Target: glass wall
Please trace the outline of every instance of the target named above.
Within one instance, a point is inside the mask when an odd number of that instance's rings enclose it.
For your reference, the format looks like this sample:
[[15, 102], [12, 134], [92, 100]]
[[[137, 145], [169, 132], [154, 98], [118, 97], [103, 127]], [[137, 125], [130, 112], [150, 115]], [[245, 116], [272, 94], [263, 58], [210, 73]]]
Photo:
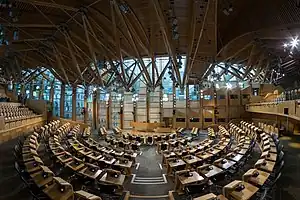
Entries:
[[199, 91], [199, 85], [189, 85], [189, 99], [193, 101], [198, 100], [200, 100]]
[[54, 85], [54, 97], [53, 102], [54, 100], [53, 105], [53, 115], [59, 117], [60, 115], [60, 106], [61, 90], [61, 82], [57, 80], [55, 80]]
[[77, 86], [76, 93], [76, 119], [78, 120], [82, 120], [83, 122], [84, 118], [84, 113], [82, 112], [84, 107], [84, 102], [85, 90], [83, 86], [82, 85], [78, 85], [80, 86]]
[[65, 106], [64, 114], [64, 118], [71, 119], [72, 117], [72, 87], [68, 85], [66, 85], [65, 92], [65, 99], [64, 108]]

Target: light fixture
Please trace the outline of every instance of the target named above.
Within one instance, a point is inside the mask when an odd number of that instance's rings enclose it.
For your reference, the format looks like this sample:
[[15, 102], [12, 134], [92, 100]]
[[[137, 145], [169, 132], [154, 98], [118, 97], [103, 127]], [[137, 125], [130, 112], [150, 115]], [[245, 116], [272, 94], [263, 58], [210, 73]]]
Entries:
[[297, 47], [299, 43], [299, 40], [297, 36], [296, 38], [294, 38], [292, 39], [291, 44], [292, 48]]

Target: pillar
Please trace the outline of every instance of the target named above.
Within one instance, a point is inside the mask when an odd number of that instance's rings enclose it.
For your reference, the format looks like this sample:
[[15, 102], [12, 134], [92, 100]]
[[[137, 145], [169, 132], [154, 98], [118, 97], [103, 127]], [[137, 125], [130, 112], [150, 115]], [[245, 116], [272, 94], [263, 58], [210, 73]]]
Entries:
[[112, 122], [111, 115], [112, 117], [111, 113], [112, 109], [111, 106], [112, 100], [111, 93], [109, 93], [109, 97], [106, 103], [106, 128], [109, 129], [110, 129], [112, 125]]
[[97, 129], [97, 121], [98, 123], [97, 118], [98, 109], [97, 106], [97, 94], [98, 96], [97, 92], [98, 94], [97, 90], [94, 90], [92, 94], [93, 98], [93, 102], [92, 117], [92, 125], [94, 129]]
[[88, 97], [88, 87], [86, 87], [84, 93], [84, 108], [85, 112], [84, 113], [84, 123], [87, 123], [88, 119], [88, 101], [87, 103]]
[[17, 97], [18, 96], [17, 91], [17, 84], [15, 82], [13, 85], [13, 95]]
[[227, 118], [226, 116], [226, 122], [228, 123], [230, 120], [230, 91], [228, 88], [226, 91], [226, 114]]
[[42, 79], [41, 82], [39, 94], [39, 97], [37, 98], [41, 99], [45, 99], [43, 98], [44, 84], [44, 79]]
[[176, 126], [176, 91], [175, 84], [173, 81], [173, 90], [172, 88], [173, 96], [173, 109], [172, 113], [173, 119], [172, 128], [175, 128]]
[[189, 86], [187, 83], [186, 88], [186, 114], [185, 119], [186, 117], [186, 121], [185, 125], [186, 123], [186, 128], [189, 128], [190, 124], [190, 116], [191, 118], [190, 113], [190, 106], [189, 91]]
[[54, 105], [53, 104], [54, 98], [54, 88], [55, 90], [54, 85], [54, 80], [51, 84], [50, 93], [49, 100], [50, 104]]
[[149, 124], [150, 120], [150, 110], [149, 112], [150, 108], [150, 92], [148, 87], [146, 90], [146, 122], [148, 122]]
[[76, 114], [77, 114], [76, 110], [77, 104], [76, 106], [76, 101], [77, 97], [76, 92], [77, 87], [75, 84], [72, 88], [72, 120], [75, 121], [76, 121], [76, 116], [77, 118]]
[[32, 81], [30, 84], [30, 89], [29, 98], [31, 99], [35, 98], [33, 97], [34, 85]]
[[65, 108], [64, 109], [65, 95], [65, 85], [63, 82], [61, 85], [61, 89], [60, 104], [60, 117], [63, 118], [64, 118], [64, 114]]
[[203, 94], [203, 90], [201, 89], [199, 90], [200, 94], [200, 98], [199, 103], [200, 104], [199, 107], [200, 105], [199, 110], [200, 114], [201, 118], [200, 117], [201, 124], [201, 128], [202, 130], [204, 126], [204, 122], [203, 107], [203, 96], [204, 98]]

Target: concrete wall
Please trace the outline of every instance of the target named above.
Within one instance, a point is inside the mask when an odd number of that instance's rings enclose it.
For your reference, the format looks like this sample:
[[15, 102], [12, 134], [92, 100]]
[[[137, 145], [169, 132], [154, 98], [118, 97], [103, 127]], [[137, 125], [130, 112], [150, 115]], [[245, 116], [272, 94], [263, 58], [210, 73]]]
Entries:
[[[259, 121], [266, 122], [269, 124], [275, 124], [279, 126], [283, 125], [286, 129], [292, 133], [296, 134], [300, 133], [300, 101], [294, 100], [290, 100], [292, 101], [276, 102], [254, 103], [246, 105], [246, 111], [252, 115], [248, 116], [254, 119], [253, 120]], [[285, 114], [285, 110], [289, 112]]]
[[10, 140], [22, 135], [27, 134], [33, 131], [33, 127], [42, 125], [46, 122], [45, 121], [43, 117], [38, 117], [29, 120], [25, 123], [19, 126], [16, 126], [16, 127], [0, 131], [0, 144], [3, 142]]

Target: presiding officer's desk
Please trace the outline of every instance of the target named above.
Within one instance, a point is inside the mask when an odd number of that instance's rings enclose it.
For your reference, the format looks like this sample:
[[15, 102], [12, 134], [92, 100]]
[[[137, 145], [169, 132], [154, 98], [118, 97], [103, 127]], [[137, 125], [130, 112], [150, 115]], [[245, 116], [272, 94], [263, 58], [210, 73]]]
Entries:
[[159, 127], [162, 127], [163, 125], [163, 123], [154, 123], [138, 122], [131, 122], [130, 124], [133, 128], [134, 130], [141, 131], [147, 131], [154, 132], [155, 129]]

